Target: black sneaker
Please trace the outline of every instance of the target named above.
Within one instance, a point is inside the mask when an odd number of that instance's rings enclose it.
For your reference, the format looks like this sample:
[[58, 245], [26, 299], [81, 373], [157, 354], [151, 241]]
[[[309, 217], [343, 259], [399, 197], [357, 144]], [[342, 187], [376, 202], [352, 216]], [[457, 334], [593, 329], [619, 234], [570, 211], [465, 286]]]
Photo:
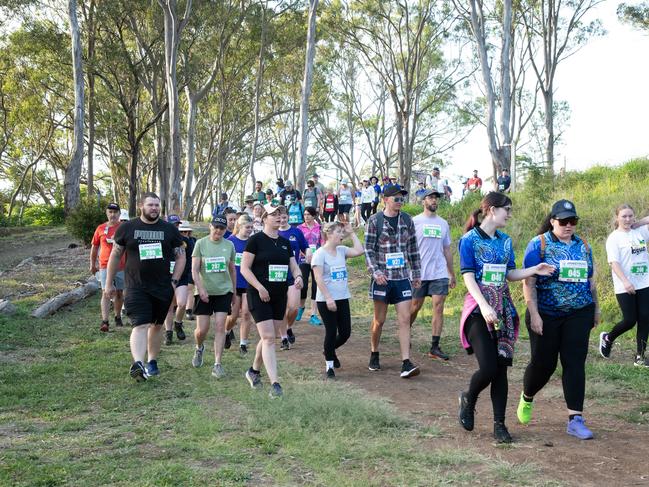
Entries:
[[225, 334], [224, 350], [225, 349], [230, 349], [231, 347], [233, 337], [234, 339], [234, 334], [232, 330], [231, 330]]
[[369, 362], [368, 369], [371, 371], [377, 371], [381, 369], [379, 361], [379, 352], [371, 352], [370, 360]]
[[461, 392], [459, 396], [459, 421], [461, 425], [465, 430], [470, 431], [474, 430], [474, 405], [469, 403], [465, 393]]
[[124, 325], [121, 316], [116, 316], [115, 319], [115, 326], [118, 327], [123, 327]]
[[341, 364], [337, 356], [335, 354], [334, 357], [333, 364], [335, 369], [337, 369], [341, 368]]
[[325, 374], [325, 379], [330, 380], [335, 380], [336, 378], [335, 373], [333, 368], [328, 368]]
[[174, 329], [175, 329], [178, 340], [185, 340], [186, 336], [184, 331], [182, 322], [174, 322]]
[[402, 378], [409, 378], [414, 377], [420, 374], [420, 369], [415, 365], [408, 359], [403, 361], [400, 376]]
[[260, 375], [262, 375], [258, 372], [256, 372], [251, 368], [250, 368], [246, 371], [245, 376], [250, 385], [253, 389], [258, 389], [262, 387], [262, 383]]
[[294, 344], [296, 340], [296, 338], [292, 330], [292, 328], [288, 328], [287, 331], [288, 340], [290, 344]]
[[164, 342], [165, 346], [168, 346], [172, 344], [173, 338], [173, 331], [171, 330], [166, 330], [165, 333], [165, 340]]
[[288, 339], [284, 338], [281, 342], [280, 350], [290, 350], [290, 346], [289, 341]]
[[600, 355], [604, 358], [610, 358], [613, 343], [608, 340], [608, 333], [602, 332], [600, 334], [599, 345], [599, 349]]
[[440, 359], [445, 361], [449, 360], [449, 356], [443, 352], [439, 346], [432, 346], [428, 353], [428, 357], [435, 359]]
[[270, 398], [281, 398], [283, 395], [283, 391], [280, 384], [276, 382], [274, 383], [273, 383], [270, 389], [269, 394]]
[[150, 360], [147, 364], [146, 368], [146, 372], [149, 377], [154, 376], [156, 376], [160, 374], [160, 372], [157, 365], [157, 360]]
[[246, 356], [248, 352], [247, 345], [241, 344], [240, 347], [239, 352], [241, 357], [245, 357]]
[[148, 375], [141, 361], [138, 361], [133, 363], [130, 369], [130, 376], [138, 382], [146, 381]]
[[503, 421], [494, 421], [494, 438], [496, 439], [496, 443], [505, 444], [512, 443], [513, 440], [505, 425]]
[[195, 320], [195, 316], [192, 309], [186, 309], [185, 316], [186, 320], [190, 321], [194, 321]]

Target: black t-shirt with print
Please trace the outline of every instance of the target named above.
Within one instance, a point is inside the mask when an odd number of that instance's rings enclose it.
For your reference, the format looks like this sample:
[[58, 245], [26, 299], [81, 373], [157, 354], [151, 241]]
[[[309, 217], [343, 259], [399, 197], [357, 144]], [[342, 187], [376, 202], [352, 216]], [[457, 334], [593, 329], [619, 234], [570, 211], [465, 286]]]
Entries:
[[146, 223], [138, 218], [123, 223], [119, 226], [114, 238], [115, 242], [119, 245], [125, 247], [126, 256], [125, 275], [125, 287], [142, 289], [155, 295], [167, 295], [171, 286], [170, 264], [174, 256], [174, 248], [183, 247], [184, 242], [176, 226], [161, 220], [151, 224]]
[[[286, 292], [288, 285], [288, 281], [278, 282], [269, 282], [269, 266], [273, 265], [286, 266], [290, 266], [290, 259], [293, 255], [289, 241], [281, 236], [276, 239], [271, 238], [265, 232], [259, 232], [248, 239], [245, 251], [255, 255], [251, 270], [260, 283], [271, 293], [278, 292]], [[253, 288], [249, 284], [248, 288]]]

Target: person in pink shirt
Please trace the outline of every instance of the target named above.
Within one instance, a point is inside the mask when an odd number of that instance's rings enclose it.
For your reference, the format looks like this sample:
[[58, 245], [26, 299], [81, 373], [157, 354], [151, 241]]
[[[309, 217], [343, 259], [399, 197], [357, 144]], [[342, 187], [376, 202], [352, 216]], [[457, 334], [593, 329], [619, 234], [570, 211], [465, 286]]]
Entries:
[[321, 226], [316, 219], [317, 211], [314, 207], [306, 207], [304, 213], [304, 223], [298, 226], [302, 232], [309, 246], [305, 256], [301, 256], [300, 268], [302, 272], [303, 280], [303, 286], [301, 292], [301, 302], [296, 321], [300, 321], [304, 312], [309, 283], [309, 275], [311, 278], [311, 316], [309, 321], [310, 325], [319, 326], [323, 324], [318, 315], [316, 300], [317, 287], [311, 266], [311, 260], [312, 256], [322, 243], [322, 231]]

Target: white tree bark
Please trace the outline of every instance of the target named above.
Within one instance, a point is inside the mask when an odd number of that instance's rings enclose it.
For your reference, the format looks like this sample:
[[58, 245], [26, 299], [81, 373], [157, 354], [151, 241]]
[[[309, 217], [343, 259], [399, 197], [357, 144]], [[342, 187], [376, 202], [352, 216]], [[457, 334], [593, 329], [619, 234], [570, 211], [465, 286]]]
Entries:
[[259, 132], [260, 99], [263, 80], [264, 64], [264, 56], [266, 40], [266, 33], [267, 29], [266, 22], [266, 13], [268, 1], [266, 0], [261, 3], [262, 8], [261, 19], [261, 33], [260, 46], [257, 70], [255, 89], [254, 120], [254, 125], [250, 158], [249, 171], [251, 182], [251, 191], [254, 191], [256, 180], [254, 169], [257, 157], [257, 152]]

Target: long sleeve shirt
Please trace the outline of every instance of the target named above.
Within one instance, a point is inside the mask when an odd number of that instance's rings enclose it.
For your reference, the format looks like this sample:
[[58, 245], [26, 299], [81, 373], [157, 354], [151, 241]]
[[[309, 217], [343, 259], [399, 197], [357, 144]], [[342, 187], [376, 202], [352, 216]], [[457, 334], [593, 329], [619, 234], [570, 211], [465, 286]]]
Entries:
[[[377, 228], [377, 214], [371, 216], [368, 222], [365, 237], [365, 252], [368, 269], [371, 276], [378, 271], [384, 275], [388, 280], [417, 279], [421, 278], [421, 269], [420, 256], [417, 244], [415, 227], [411, 218], [404, 218], [400, 212], [397, 227], [395, 230], [384, 215], [382, 229]], [[403, 252], [405, 262], [402, 267], [388, 269], [386, 263], [386, 255], [399, 252]]]

